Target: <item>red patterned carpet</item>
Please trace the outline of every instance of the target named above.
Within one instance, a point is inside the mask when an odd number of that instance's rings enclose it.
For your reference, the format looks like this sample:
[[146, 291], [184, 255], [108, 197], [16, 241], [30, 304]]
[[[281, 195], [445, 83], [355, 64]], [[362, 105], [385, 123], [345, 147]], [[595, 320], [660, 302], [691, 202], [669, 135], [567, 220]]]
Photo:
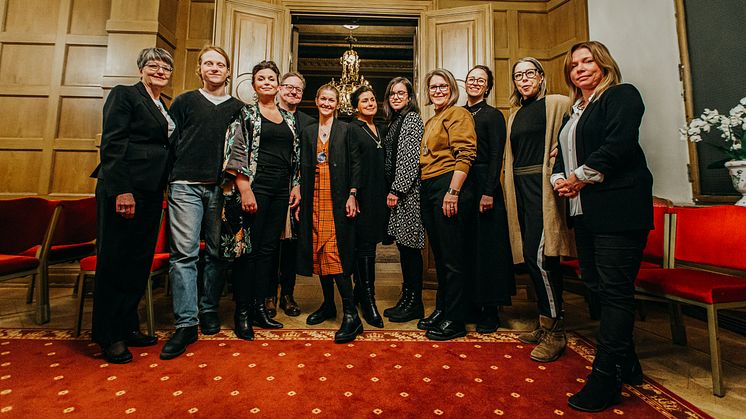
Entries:
[[[194, 416], [211, 417], [377, 417], [557, 417], [710, 417], [650, 380], [638, 387], [625, 386], [622, 402], [600, 415], [580, 414], [566, 406], [566, 396], [582, 387], [593, 356], [593, 348], [582, 339], [571, 335], [568, 352], [557, 362], [542, 365], [529, 360], [530, 347], [517, 341], [514, 333], [472, 334], [456, 341], [437, 343], [426, 340], [422, 332], [388, 331], [367, 332], [352, 344], [336, 345], [331, 342], [332, 330], [257, 330], [257, 341], [238, 341], [229, 330], [191, 345], [187, 354], [171, 361], [161, 361], [158, 356], [162, 344], [148, 348], [132, 348], [135, 360], [127, 365], [105, 364], [97, 347], [83, 337], [74, 340], [67, 331], [0, 330], [0, 412], [13, 417], [59, 417], [67, 413], [96, 418], [128, 416], [153, 417]], [[169, 335], [162, 332], [161, 341]]]

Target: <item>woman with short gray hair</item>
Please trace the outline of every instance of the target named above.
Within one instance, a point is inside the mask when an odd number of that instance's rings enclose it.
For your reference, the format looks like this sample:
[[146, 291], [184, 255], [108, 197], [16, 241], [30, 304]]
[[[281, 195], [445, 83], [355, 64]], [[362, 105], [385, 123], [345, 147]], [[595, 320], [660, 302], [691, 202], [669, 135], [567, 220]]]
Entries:
[[157, 343], [157, 337], [142, 334], [139, 330], [137, 307], [144, 293], [157, 241], [162, 210], [163, 195], [169, 170], [170, 137], [176, 127], [160, 95], [168, 84], [173, 70], [173, 60], [169, 52], [160, 48], [147, 48], [141, 51], [137, 60], [141, 80], [133, 86], [118, 85], [111, 90], [104, 105], [99, 165], [92, 176], [97, 177], [96, 195], [97, 205], [97, 266], [95, 279], [92, 333], [93, 340], [101, 346], [104, 358], [110, 363], [122, 364], [131, 362], [133, 358], [128, 346], [149, 346]]

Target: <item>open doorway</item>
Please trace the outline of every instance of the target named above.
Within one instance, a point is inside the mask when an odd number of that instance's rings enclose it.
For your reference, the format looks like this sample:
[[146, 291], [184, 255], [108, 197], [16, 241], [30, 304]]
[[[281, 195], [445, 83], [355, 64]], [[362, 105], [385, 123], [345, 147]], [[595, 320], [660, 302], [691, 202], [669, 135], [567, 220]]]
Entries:
[[300, 108], [305, 112], [316, 117], [317, 113], [314, 102], [315, 93], [318, 88], [332, 79], [339, 80], [342, 73], [340, 58], [349, 47], [347, 36], [351, 33], [342, 25], [358, 25], [358, 28], [352, 31], [355, 41], [353, 47], [360, 59], [360, 73], [370, 84], [375, 91], [379, 104], [379, 118], [382, 117], [382, 101], [386, 86], [392, 78], [400, 76], [415, 80], [415, 70], [417, 19], [352, 16], [292, 14], [292, 51], [291, 67], [297, 70], [306, 78], [307, 86]]

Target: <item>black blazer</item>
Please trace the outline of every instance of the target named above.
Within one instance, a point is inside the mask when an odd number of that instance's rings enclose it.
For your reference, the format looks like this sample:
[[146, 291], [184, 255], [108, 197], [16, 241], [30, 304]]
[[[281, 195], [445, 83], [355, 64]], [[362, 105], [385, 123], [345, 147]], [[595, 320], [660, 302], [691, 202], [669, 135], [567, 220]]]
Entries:
[[[637, 230], [648, 230], [653, 228], [652, 191], [653, 178], [647, 166], [645, 156], [639, 142], [639, 129], [644, 111], [644, 105], [639, 91], [632, 84], [620, 84], [607, 89], [598, 100], [591, 102], [585, 110], [577, 124], [575, 136], [578, 165], [585, 165], [604, 174], [604, 182], [586, 185], [580, 192], [584, 223], [594, 232], [603, 233]], [[553, 173], [565, 173], [562, 151], [560, 149], [553, 169]]]
[[[131, 86], [118, 85], [112, 89], [104, 105], [103, 112], [102, 140], [100, 150], [100, 163], [91, 176], [96, 177], [104, 186], [108, 197], [140, 190], [154, 192], [165, 189], [169, 167], [169, 151], [168, 122], [157, 107], [141, 82]], [[161, 102], [166, 110], [165, 103]]]
[[[351, 188], [359, 188], [361, 174], [359, 157], [356, 148], [350, 146], [349, 133], [349, 125], [335, 118], [330, 132], [328, 157], [334, 220], [338, 247], [344, 270], [346, 274], [352, 273], [354, 262], [355, 234], [355, 218], [347, 218], [345, 208]], [[315, 179], [315, 172], [317, 161], [317, 149], [318, 123], [316, 122], [307, 126], [301, 134], [301, 176], [300, 180], [301, 192], [300, 217], [297, 257], [297, 270], [300, 275], [310, 276], [313, 271], [313, 210]]]

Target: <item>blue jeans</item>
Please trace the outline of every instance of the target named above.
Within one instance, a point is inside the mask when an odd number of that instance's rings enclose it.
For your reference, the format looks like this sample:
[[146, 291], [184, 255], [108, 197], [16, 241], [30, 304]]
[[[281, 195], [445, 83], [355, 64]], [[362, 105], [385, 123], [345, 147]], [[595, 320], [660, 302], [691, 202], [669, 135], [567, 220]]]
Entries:
[[[198, 312], [216, 312], [224, 285], [223, 273], [227, 263], [219, 258], [219, 238], [223, 195], [220, 187], [216, 185], [203, 185], [171, 184], [168, 191], [168, 210], [171, 239], [170, 274], [173, 298], [173, 307], [176, 327], [188, 327], [198, 325]], [[205, 250], [205, 263], [203, 275], [203, 293], [198, 305], [198, 269], [200, 230], [204, 230]]]

